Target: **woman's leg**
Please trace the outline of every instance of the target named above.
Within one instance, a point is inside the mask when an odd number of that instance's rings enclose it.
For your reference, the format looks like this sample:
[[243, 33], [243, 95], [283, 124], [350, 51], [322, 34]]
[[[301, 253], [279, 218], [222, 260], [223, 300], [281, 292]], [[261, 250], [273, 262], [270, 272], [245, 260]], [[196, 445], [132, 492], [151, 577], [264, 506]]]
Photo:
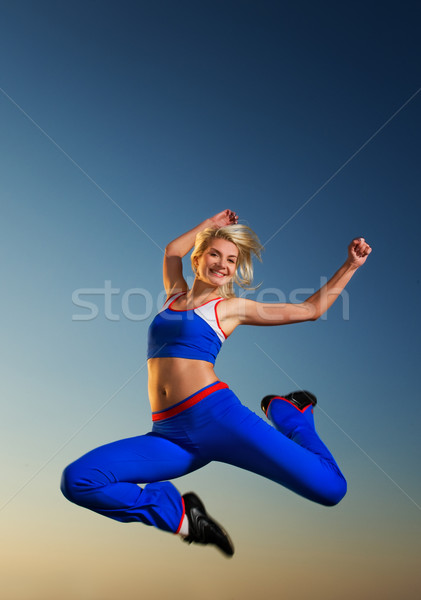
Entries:
[[346, 493], [346, 482], [332, 455], [320, 439], [315, 431], [311, 413], [303, 413], [289, 403], [277, 397], [271, 403], [268, 415], [276, 429], [240, 403], [239, 399], [229, 390], [222, 390], [213, 394], [212, 403], [207, 399], [201, 403], [199, 411], [208, 411], [210, 416], [205, 427], [193, 434], [202, 455], [207, 460], [219, 460], [252, 471], [274, 481], [311, 500], [329, 506], [337, 504]]
[[[75, 503], [98, 513], [122, 522], [136, 521], [155, 526], [166, 531], [177, 532], [184, 513], [183, 502], [180, 494], [173, 484], [165, 480], [176, 478], [203, 466], [206, 462], [190, 451], [158, 435], [151, 433], [145, 435], [114, 442], [98, 448], [89, 452], [68, 466], [63, 473], [61, 489], [66, 498]], [[148, 483], [142, 489], [138, 483]]]

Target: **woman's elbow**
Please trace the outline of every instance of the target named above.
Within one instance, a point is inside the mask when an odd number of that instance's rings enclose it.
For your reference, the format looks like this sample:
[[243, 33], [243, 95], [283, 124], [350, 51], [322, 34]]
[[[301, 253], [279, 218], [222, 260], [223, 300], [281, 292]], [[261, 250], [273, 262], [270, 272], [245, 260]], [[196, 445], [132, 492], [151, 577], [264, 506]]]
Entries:
[[316, 321], [321, 315], [320, 311], [318, 311], [317, 307], [313, 304], [309, 302], [305, 302], [300, 305], [300, 306], [302, 310], [303, 321]]

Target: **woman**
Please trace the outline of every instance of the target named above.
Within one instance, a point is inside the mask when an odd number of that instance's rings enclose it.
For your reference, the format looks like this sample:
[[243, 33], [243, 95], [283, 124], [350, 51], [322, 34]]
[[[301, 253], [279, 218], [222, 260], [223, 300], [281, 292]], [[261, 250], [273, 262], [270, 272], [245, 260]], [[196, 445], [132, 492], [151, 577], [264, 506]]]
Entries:
[[[215, 460], [231, 464], [264, 476], [311, 500], [329, 506], [337, 504], [346, 493], [346, 482], [331, 454], [316, 433], [313, 420], [314, 394], [302, 391], [282, 396], [265, 396], [260, 405], [274, 428], [243, 405], [225, 383], [220, 382], [213, 369], [216, 356], [223, 342], [238, 325], [281, 325], [317, 319], [329, 308], [355, 272], [365, 261], [372, 248], [361, 237], [350, 243], [347, 261], [320, 290], [300, 304], [265, 304], [234, 296], [233, 281], [242, 286], [250, 285], [252, 277], [251, 254], [260, 258], [261, 246], [255, 234], [248, 227], [237, 224], [238, 216], [226, 209], [171, 242], [166, 248], [164, 260], [164, 279], [167, 301], [150, 326], [148, 344], [149, 396], [152, 412], [153, 430], [148, 434], [115, 442], [93, 450], [67, 467], [63, 473], [62, 490], [68, 500], [121, 522], [137, 521], [179, 534], [189, 543], [213, 544], [230, 557], [235, 551], [227, 532], [207, 513], [201, 500], [192, 492], [182, 496], [169, 480], [187, 474]], [[195, 245], [191, 258], [195, 279], [190, 290], [182, 273], [182, 259]]]

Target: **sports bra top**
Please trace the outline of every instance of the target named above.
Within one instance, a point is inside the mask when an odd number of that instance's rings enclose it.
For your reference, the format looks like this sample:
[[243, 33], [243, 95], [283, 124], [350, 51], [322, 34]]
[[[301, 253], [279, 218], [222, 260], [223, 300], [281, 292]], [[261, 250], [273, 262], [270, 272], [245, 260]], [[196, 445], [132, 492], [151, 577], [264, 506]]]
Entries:
[[147, 358], [164, 357], [175, 357], [206, 361], [213, 364], [226, 336], [220, 326], [216, 312], [216, 305], [224, 299], [222, 298], [211, 300], [194, 309], [180, 310], [172, 308], [173, 303], [187, 292], [181, 292], [172, 296], [167, 300], [159, 313], [155, 316], [148, 330], [148, 345]]

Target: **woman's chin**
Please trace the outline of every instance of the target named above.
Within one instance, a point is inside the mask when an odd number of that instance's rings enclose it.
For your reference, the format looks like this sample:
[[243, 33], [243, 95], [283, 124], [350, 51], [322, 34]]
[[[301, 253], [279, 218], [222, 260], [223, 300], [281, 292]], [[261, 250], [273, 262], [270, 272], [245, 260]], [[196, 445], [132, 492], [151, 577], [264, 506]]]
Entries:
[[226, 284], [230, 281], [230, 278], [225, 276], [221, 277], [214, 275], [209, 277], [209, 282], [219, 287]]

